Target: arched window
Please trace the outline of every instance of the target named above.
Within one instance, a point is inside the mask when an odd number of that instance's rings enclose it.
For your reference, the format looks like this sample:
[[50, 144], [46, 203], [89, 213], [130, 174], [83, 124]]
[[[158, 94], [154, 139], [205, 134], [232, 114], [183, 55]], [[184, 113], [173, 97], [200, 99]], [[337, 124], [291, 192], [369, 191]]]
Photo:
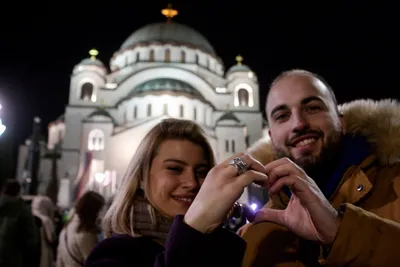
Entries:
[[150, 49], [149, 56], [149, 61], [151, 62], [155, 61], [155, 53], [153, 49], [151, 51]]
[[249, 93], [246, 89], [242, 88], [240, 89], [239, 89], [237, 93], [238, 93], [239, 106], [243, 106], [245, 107], [249, 106]]
[[137, 116], [137, 106], [134, 107], [134, 112], [133, 116], [136, 120]]
[[139, 62], [140, 60], [140, 54], [138, 51], [136, 54], [136, 62]]
[[254, 106], [254, 102], [253, 95], [254, 93], [253, 89], [249, 84], [245, 83], [241, 83], [237, 85], [236, 85], [233, 91], [234, 91], [234, 106], [237, 107], [252, 107]]
[[171, 60], [170, 55], [170, 51], [171, 50], [167, 49], [165, 51], [165, 62], [170, 62]]
[[94, 88], [93, 84], [89, 82], [85, 82], [81, 87], [80, 98], [81, 100], [90, 101], [92, 100], [92, 96], [93, 94]]
[[147, 107], [147, 115], [149, 118], [152, 114], [152, 108], [151, 104], [148, 104]]
[[193, 120], [195, 120], [196, 122], [197, 118], [197, 111], [196, 107], [194, 107], [193, 112]]
[[197, 53], [195, 56], [195, 63], [198, 64], [199, 64], [199, 57]]
[[181, 61], [180, 59], [181, 63], [185, 63], [186, 58], [186, 54], [185, 51], [181, 51]]
[[105, 142], [105, 138], [104, 133], [102, 130], [98, 129], [94, 129], [90, 131], [88, 137], [88, 150], [91, 151], [99, 151], [104, 150]]

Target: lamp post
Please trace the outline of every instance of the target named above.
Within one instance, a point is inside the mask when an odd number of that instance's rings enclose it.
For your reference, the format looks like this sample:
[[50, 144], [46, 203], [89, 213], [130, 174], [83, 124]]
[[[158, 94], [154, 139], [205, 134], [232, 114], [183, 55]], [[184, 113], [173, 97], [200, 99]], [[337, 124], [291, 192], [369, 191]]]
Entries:
[[31, 139], [29, 143], [29, 148], [26, 169], [26, 177], [24, 177], [24, 185], [25, 193], [31, 195], [36, 195], [38, 187], [38, 171], [40, 160], [40, 146], [39, 142], [40, 136], [40, 127], [41, 119], [35, 116], [33, 126], [33, 131]]

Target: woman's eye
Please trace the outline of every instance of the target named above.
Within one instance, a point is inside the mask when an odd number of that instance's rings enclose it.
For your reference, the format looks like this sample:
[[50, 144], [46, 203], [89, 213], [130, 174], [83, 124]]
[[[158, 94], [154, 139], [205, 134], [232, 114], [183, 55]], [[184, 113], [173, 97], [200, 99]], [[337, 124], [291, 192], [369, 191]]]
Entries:
[[182, 170], [182, 168], [178, 167], [167, 167], [168, 170], [175, 172], [181, 172]]
[[196, 176], [199, 178], [205, 178], [207, 175], [209, 170], [199, 170], [196, 172]]

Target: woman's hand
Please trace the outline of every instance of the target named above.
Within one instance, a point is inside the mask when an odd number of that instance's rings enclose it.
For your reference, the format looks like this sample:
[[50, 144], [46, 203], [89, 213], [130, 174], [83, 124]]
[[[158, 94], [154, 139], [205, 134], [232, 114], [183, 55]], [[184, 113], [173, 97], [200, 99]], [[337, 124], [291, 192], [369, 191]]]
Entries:
[[[240, 153], [230, 158], [211, 169], [206, 178], [200, 190], [186, 214], [184, 218], [185, 223], [197, 230], [204, 233], [209, 233], [216, 229], [225, 220], [228, 213], [236, 201], [241, 195], [246, 187], [253, 182], [263, 185], [267, 180], [264, 166], [247, 154]], [[238, 173], [238, 169], [230, 163], [232, 159], [239, 157], [246, 163], [247, 170], [242, 174]]]

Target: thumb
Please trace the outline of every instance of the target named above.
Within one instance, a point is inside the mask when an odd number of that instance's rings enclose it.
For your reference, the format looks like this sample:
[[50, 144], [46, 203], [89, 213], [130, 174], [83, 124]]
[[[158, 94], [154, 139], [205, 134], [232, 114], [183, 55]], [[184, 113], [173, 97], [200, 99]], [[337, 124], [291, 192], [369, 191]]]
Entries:
[[252, 223], [269, 222], [273, 222], [282, 225], [283, 223], [284, 214], [284, 210], [279, 210], [268, 208], [263, 208], [256, 212], [256, 213], [252, 222]]
[[253, 224], [249, 223], [247, 224], [246, 224], [239, 228], [236, 233], [237, 235], [242, 236], [242, 234], [246, 231], [248, 227], [252, 225]]

